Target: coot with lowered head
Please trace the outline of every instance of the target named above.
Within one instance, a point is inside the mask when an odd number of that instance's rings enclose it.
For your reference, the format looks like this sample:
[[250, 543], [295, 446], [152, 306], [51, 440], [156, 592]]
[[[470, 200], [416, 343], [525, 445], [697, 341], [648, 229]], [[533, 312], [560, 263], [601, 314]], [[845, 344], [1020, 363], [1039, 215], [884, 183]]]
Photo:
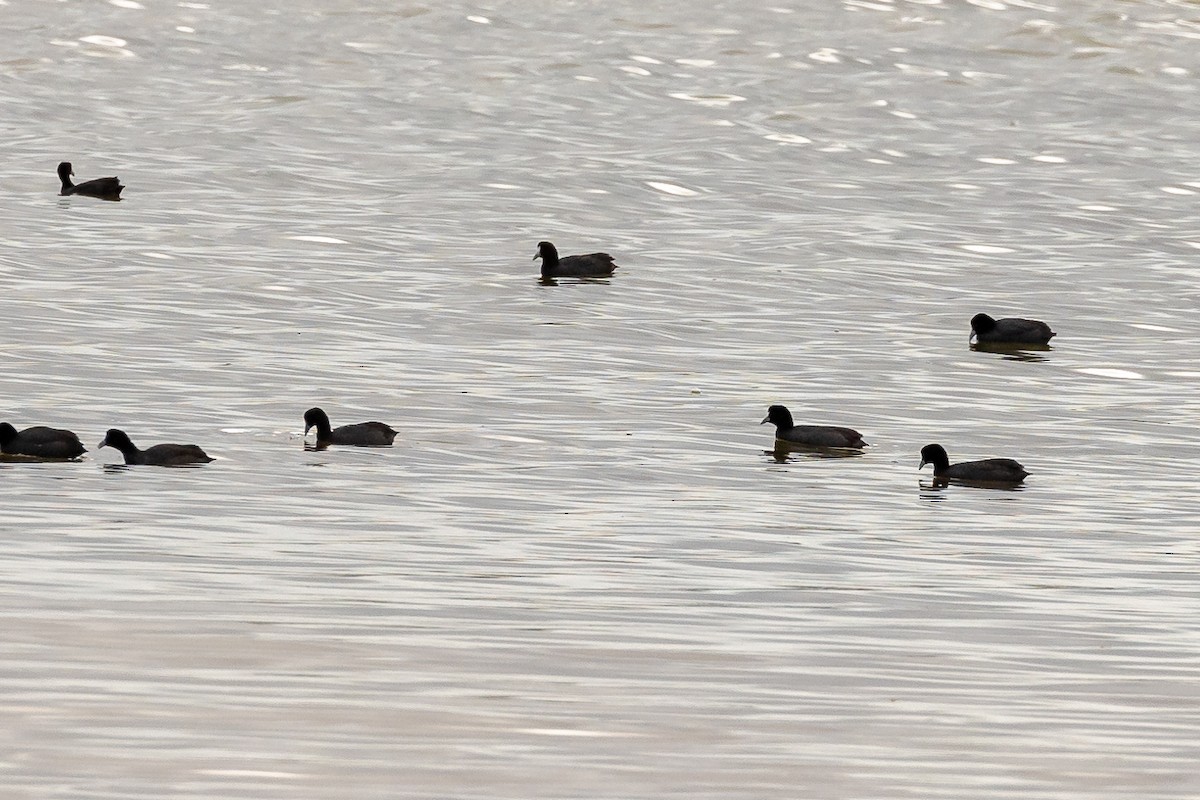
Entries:
[[4, 422], [0, 424], [0, 453], [50, 459], [71, 459], [79, 457], [86, 451], [76, 434], [68, 430], [39, 426], [27, 428], [19, 432], [10, 423]]
[[166, 443], [153, 446], [145, 450], [141, 450], [134, 445], [126, 433], [118, 429], [110, 429], [99, 445], [100, 449], [109, 445], [121, 452], [127, 465], [176, 466], [207, 463], [213, 461], [199, 446], [192, 444], [176, 444]]
[[305, 428], [305, 437], [312, 428], [317, 428], [317, 447], [324, 447], [332, 444], [358, 446], [391, 446], [398, 432], [386, 424], [374, 421], [347, 425], [332, 429], [329, 418], [325, 411], [317, 406], [305, 412], [304, 416]]
[[968, 337], [982, 344], [1047, 344], [1055, 334], [1045, 322], [1021, 318], [1004, 318], [997, 320], [986, 314], [975, 314], [971, 321], [972, 334]]

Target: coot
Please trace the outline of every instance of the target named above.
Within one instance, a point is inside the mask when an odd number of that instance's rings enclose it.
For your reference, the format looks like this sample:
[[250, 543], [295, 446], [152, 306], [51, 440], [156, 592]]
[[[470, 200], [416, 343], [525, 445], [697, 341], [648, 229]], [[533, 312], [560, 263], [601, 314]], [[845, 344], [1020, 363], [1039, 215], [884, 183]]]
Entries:
[[860, 448], [868, 446], [858, 431], [846, 427], [811, 425], [795, 425], [790, 411], [782, 405], [771, 405], [768, 410], [768, 414], [760, 424], [773, 423], [776, 427], [776, 440], [811, 447], [847, 448]]
[[0, 453], [50, 459], [70, 459], [80, 457], [86, 450], [75, 433], [68, 430], [39, 426], [27, 428], [19, 432], [10, 423], [4, 422], [0, 424]]
[[542, 259], [541, 274], [542, 279], [565, 277], [586, 278], [609, 277], [617, 267], [612, 256], [606, 253], [597, 253], [568, 256], [560, 259], [557, 250], [553, 244], [546, 241], [538, 242], [538, 251], [533, 260]]
[[177, 466], [206, 463], [213, 461], [199, 446], [192, 444], [176, 444], [166, 443], [153, 446], [145, 450], [141, 450], [135, 446], [124, 431], [117, 429], [109, 429], [98, 447], [110, 446], [121, 452], [127, 465]]
[[358, 446], [391, 446], [398, 432], [386, 424], [374, 421], [347, 425], [332, 429], [329, 418], [325, 411], [315, 406], [304, 413], [305, 436], [315, 426], [317, 430], [317, 446], [322, 447], [332, 444]]
[[120, 194], [124, 187], [116, 176], [93, 179], [76, 185], [71, 181], [71, 177], [74, 173], [71, 162], [61, 162], [58, 166], [58, 175], [62, 183], [60, 195], [82, 195], [107, 200], [120, 200]]
[[970, 337], [982, 344], [1047, 344], [1055, 334], [1045, 322], [1021, 318], [1004, 318], [997, 320], [986, 314], [981, 313], [974, 316], [971, 321], [972, 332]]
[[929, 444], [922, 448], [919, 469], [930, 463], [934, 469], [934, 477], [940, 479], [952, 479], [988, 483], [1020, 483], [1029, 474], [1019, 462], [1006, 458], [993, 458], [966, 462], [950, 465], [946, 450], [940, 444]]

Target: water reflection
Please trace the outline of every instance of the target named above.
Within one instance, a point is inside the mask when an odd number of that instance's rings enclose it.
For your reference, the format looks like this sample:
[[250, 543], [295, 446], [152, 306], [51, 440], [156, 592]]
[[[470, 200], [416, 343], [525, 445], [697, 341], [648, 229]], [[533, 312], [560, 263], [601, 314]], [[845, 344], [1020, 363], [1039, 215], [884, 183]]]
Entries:
[[611, 279], [607, 278], [575, 278], [569, 277], [565, 278], [539, 277], [537, 282], [544, 286], [557, 286], [561, 283], [569, 285], [572, 284], [602, 284], [607, 285], [611, 284]]
[[764, 450], [764, 454], [769, 456], [779, 464], [810, 459], [830, 459], [851, 458], [864, 456], [865, 452], [861, 449], [813, 447], [790, 443], [777, 440], [772, 450]]
[[1024, 491], [1025, 487], [1021, 482], [995, 481], [984, 481], [936, 477], [928, 481], [919, 480], [920, 496], [924, 499], [937, 500], [944, 499], [943, 491], [953, 485], [976, 488], [998, 490], [1012, 492]]
[[88, 194], [77, 194], [73, 195], [57, 195], [57, 203], [60, 208], [69, 208], [72, 204], [73, 198], [82, 198], [86, 201], [97, 200], [112, 202], [119, 202], [123, 199], [119, 196]]
[[0, 465], [11, 464], [56, 463], [65, 462], [81, 462], [84, 460], [82, 455], [72, 458], [52, 458], [48, 457], [6, 453], [0, 453]]
[[999, 355], [1005, 360], [1029, 362], [1040, 362], [1047, 361], [1046, 357], [1035, 354], [1039, 352], [1050, 352], [1054, 349], [1050, 345], [1036, 344], [1005, 344], [972, 342], [969, 346], [972, 351], [984, 352]]
[[920, 499], [935, 502], [945, 501], [948, 496], [943, 490], [946, 486], [922, 480], [918, 480], [919, 495]]
[[[136, 12], [104, 3], [7, 3], [9, 50], [35, 59], [0, 90], [9, 124], [4, 306], [9, 362], [0, 382], [12, 416], [51, 415], [99, 431], [108, 414], [147, 429], [208, 430], [229, 467], [186, 476], [85, 459], [88, 468], [0, 464], [7, 493], [0, 705], [23, 740], [3, 782], [37, 798], [62, 795], [86, 773], [99, 793], [139, 800], [162, 795], [160, 773], [186, 775], [185, 796], [268, 798], [301, 783], [312, 796], [375, 796], [397, 761], [410, 761], [409, 794], [441, 797], [456, 770], [496, 787], [562, 785], [559, 763], [579, 765], [569, 783], [612, 798], [667, 793], [686, 758], [699, 799], [795, 795], [796, 760], [827, 794], [973, 798], [1186, 797], [1195, 741], [1194, 576], [1164, 556], [1200, 526], [1189, 478], [1200, 466], [1185, 437], [1159, 441], [1194, 402], [1191, 308], [1195, 198], [1157, 190], [1192, 173], [1200, 95], [1158, 66], [1197, 67], [1176, 3], [1124, 3], [1147, 28], [1079, 4], [1053, 4], [1065, 30], [1120, 35], [1129, 76], [1059, 56], [1047, 82], [1044, 58], [1002, 57], [990, 47], [1048, 12], [1000, 3], [698, 4], [681, 16], [644, 3], [447, 6], [269, 0], [254, 14], [232, 3], [141, 3]], [[985, 304], [1180, 328], [1180, 334], [1128, 328], [1071, 340], [1066, 375], [1044, 347], [972, 348], [1051, 365], [998, 365], [962, 355], [956, 332], [967, 309]], [[981, 450], [1011, 446], [1046, 468], [1027, 496], [929, 480], [905, 445], [934, 435]], [[781, 446], [747, 411], [800, 386], [819, 408], [882, 434], [864, 464], [808, 463], [866, 453]], [[315, 394], [349, 408], [403, 407], [411, 444], [388, 455], [294, 443], [293, 413]], [[524, 257], [488, 268], [489, 253], [521, 251], [540, 229], [645, 257], [633, 280], [551, 278], [543, 296]], [[45, 145], [93, 129], [76, 147], [93, 164], [137, 162], [139, 192], [119, 212], [51, 194]], [[141, 60], [95, 59], [45, 42], [58, 31], [105, 31], [116, 25]], [[882, 61], [932, 62], [946, 71], [997, 70], [951, 86]], [[611, 68], [631, 48], [661, 58], [647, 78]], [[597, 22], [616, 53], [591, 58]], [[711, 69], [674, 66], [675, 55], [717, 60]], [[1161, 411], [1156, 420], [1123, 424], [1129, 408]], [[1049, 143], [1071, 164], [1032, 162]], [[749, 99], [720, 106], [695, 101], [733, 92]], [[571, 35], [527, 36], [532, 8], [542, 29]], [[1147, 151], [1164, 179], [1146, 181]], [[1112, 204], [1100, 218], [1073, 206]]]
[[303, 446], [304, 451], [309, 452], [322, 452], [328, 450], [331, 446], [335, 446], [339, 449], [366, 450], [390, 449], [393, 445], [365, 445], [361, 444], [351, 445], [341, 443], [326, 441], [316, 441], [312, 442], [304, 441]]
[[113, 474], [130, 472], [136, 467], [160, 467], [174, 471], [179, 470], [199, 469], [205, 467], [205, 463], [162, 464], [142, 465], [127, 464], [123, 462], [112, 462], [101, 464], [102, 472]]

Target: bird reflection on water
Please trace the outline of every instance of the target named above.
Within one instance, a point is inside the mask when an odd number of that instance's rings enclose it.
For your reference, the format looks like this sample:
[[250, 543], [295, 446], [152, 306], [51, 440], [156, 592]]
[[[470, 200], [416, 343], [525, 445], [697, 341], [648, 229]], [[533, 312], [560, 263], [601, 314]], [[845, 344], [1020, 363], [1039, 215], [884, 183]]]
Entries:
[[764, 454], [769, 456], [778, 463], [798, 462], [802, 460], [854, 458], [864, 456], [865, 452], [860, 449], [811, 447], [802, 445], [792, 444], [777, 440], [772, 450], [763, 450]]
[[1042, 362], [1047, 361], [1047, 357], [1036, 354], [1040, 352], [1052, 352], [1054, 348], [1049, 345], [1035, 344], [1004, 344], [972, 342], [969, 346], [971, 350], [999, 355], [1005, 360], [1024, 362]]
[[1009, 482], [983, 481], [977, 481], [958, 479], [934, 478], [930, 480], [918, 480], [919, 496], [922, 500], [937, 501], [942, 501], [948, 498], [946, 491], [950, 486], [957, 486], [996, 490], [1014, 493], [1025, 491], [1027, 487], [1023, 484], [1016, 484]]

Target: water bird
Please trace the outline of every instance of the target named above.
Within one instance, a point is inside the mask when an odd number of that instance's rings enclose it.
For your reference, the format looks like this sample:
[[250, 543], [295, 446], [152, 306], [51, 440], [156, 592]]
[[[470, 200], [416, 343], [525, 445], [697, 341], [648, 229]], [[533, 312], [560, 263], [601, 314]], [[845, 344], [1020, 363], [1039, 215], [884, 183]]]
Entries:
[[9, 422], [2, 422], [0, 426], [0, 452], [5, 454], [27, 456], [49, 459], [72, 459], [80, 456], [87, 451], [76, 434], [68, 430], [39, 426], [27, 428], [19, 432]]
[[371, 447], [391, 446], [398, 432], [386, 424], [375, 421], [347, 425], [331, 428], [329, 417], [323, 409], [315, 406], [304, 413], [305, 437], [314, 426], [317, 430], [317, 447], [322, 448], [331, 444]]
[[176, 466], [207, 463], [213, 461], [199, 446], [192, 444], [175, 444], [167, 443], [155, 445], [145, 450], [141, 450], [135, 446], [126, 433], [118, 429], [109, 429], [98, 448], [110, 446], [121, 452], [127, 465]]
[[115, 201], [120, 200], [120, 193], [125, 188], [119, 181], [118, 177], [107, 177], [94, 179], [75, 185], [70, 179], [74, 174], [71, 162], [61, 162], [58, 166], [57, 171], [62, 184], [60, 195], [81, 195]]
[[1047, 344], [1056, 333], [1044, 322], [1021, 318], [1004, 318], [997, 320], [986, 314], [980, 313], [974, 316], [971, 321], [972, 332], [968, 339], [973, 339], [982, 344]]
[[790, 411], [783, 405], [773, 405], [769, 407], [767, 415], [760, 424], [773, 423], [776, 427], [776, 441], [811, 447], [838, 448], [860, 448], [868, 446], [860, 433], [847, 427], [812, 425], [795, 425]]
[[574, 255], [560, 258], [556, 247], [548, 241], [540, 241], [533, 260], [542, 259], [541, 278], [548, 279], [564, 277], [583, 278], [610, 277], [617, 267], [612, 256], [606, 253], [595, 253], [583, 255]]
[[953, 479], [983, 483], [1001, 483], [1014, 484], [1022, 482], [1030, 473], [1017, 461], [1007, 458], [994, 458], [950, 464], [946, 450], [939, 444], [929, 444], [922, 448], [919, 470], [927, 464], [933, 464], [935, 479]]

